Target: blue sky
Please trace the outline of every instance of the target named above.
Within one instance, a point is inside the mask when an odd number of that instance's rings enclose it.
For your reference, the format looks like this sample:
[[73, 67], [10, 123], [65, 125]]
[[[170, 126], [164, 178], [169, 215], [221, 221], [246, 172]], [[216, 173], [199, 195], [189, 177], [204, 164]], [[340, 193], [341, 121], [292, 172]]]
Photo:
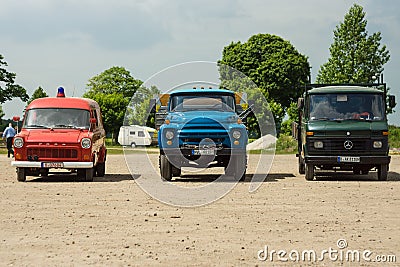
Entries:
[[[134, 77], [144, 81], [154, 74], [172, 65], [190, 61], [216, 61], [220, 59], [223, 47], [234, 41], [245, 41], [251, 36], [258, 33], [268, 33], [277, 35], [291, 42], [299, 52], [307, 56], [312, 66], [312, 76], [315, 78], [320, 66], [327, 61], [335, 27], [341, 22], [351, 6], [356, 2], [364, 7], [368, 23], [367, 28], [369, 34], [380, 31], [383, 38], [381, 43], [386, 45], [391, 55], [391, 61], [385, 65], [385, 80], [400, 103], [400, 13], [400, 0], [367, 0], [361, 1], [333, 0], [273, 0], [213, 0], [193, 1], [177, 0], [173, 1], [153, 0], [112, 0], [0, 0], [0, 52], [8, 64], [7, 70], [17, 74], [17, 83], [25, 87], [30, 95], [40, 86], [50, 95], [55, 95], [57, 86], [65, 86], [68, 95], [80, 96], [85, 92], [87, 80], [113, 66], [122, 66], [129, 70]], [[24, 104], [17, 99], [3, 104], [7, 119], [15, 115], [22, 115]], [[400, 112], [389, 117], [390, 123], [400, 125]]]

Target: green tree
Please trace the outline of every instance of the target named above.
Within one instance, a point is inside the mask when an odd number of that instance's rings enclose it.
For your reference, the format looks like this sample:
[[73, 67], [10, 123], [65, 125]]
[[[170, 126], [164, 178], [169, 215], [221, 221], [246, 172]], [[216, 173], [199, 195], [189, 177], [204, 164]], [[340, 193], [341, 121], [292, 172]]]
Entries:
[[388, 62], [390, 58], [389, 52], [384, 44], [382, 47], [380, 43], [381, 39], [381, 32], [376, 32], [369, 36], [366, 29], [367, 23], [362, 5], [354, 4], [344, 18], [344, 21], [338, 25], [334, 31], [334, 39], [330, 49], [330, 57], [326, 63], [322, 65], [316, 79], [316, 83], [367, 83], [374, 82], [376, 78], [384, 71], [383, 65]]
[[102, 113], [105, 129], [109, 133], [111, 133], [115, 141], [117, 141], [119, 129], [123, 124], [125, 113], [132, 97], [143, 82], [132, 77], [129, 71], [122, 67], [118, 67], [114, 66], [95, 76], [90, 79], [87, 85], [88, 91], [82, 96], [84, 97], [92, 99], [99, 103]]
[[0, 125], [2, 121], [2, 119], [5, 114], [1, 105], [0, 106]]
[[[239, 42], [233, 42], [224, 48], [222, 58], [219, 63], [229, 66], [241, 72], [252, 80], [258, 86], [269, 103], [277, 126], [279, 128], [287, 108], [302, 94], [304, 86], [308, 81], [310, 66], [307, 57], [299, 53], [291, 43], [278, 36], [269, 34], [258, 34], [249, 38], [247, 42], [243, 43]], [[232, 90], [232, 81], [237, 80], [236, 73], [224, 67], [220, 72], [223, 87], [224, 86]]]
[[8, 64], [4, 61], [4, 57], [0, 54], [0, 103], [4, 103], [7, 101], [11, 100], [13, 98], [20, 98], [23, 102], [27, 101], [29, 97], [25, 89], [21, 86], [17, 84], [15, 84], [15, 80], [16, 74], [11, 72], [9, 72], [4, 68]]
[[28, 99], [27, 105], [29, 105], [33, 100], [41, 98], [48, 97], [48, 94], [44, 91], [42, 87], [39, 86], [34, 92], [29, 100]]
[[149, 114], [150, 101], [155, 95], [160, 94], [160, 90], [156, 86], [152, 86], [149, 88], [143, 87], [145, 86], [140, 86], [131, 100], [128, 108], [128, 112], [126, 114], [125, 121], [124, 125], [144, 125], [155, 128], [154, 121], [154, 114]]

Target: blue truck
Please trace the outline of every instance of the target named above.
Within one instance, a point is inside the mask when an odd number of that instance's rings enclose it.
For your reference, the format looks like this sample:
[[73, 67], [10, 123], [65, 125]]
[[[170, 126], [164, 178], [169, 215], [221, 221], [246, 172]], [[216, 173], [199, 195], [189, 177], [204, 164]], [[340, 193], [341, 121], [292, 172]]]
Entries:
[[247, 163], [246, 148], [248, 141], [248, 132], [240, 114], [246, 114], [247, 103], [243, 104], [242, 95], [226, 89], [198, 88], [175, 90], [168, 94], [161, 95], [152, 101], [153, 110], [155, 113], [156, 129], [158, 129], [158, 143], [160, 151], [159, 161], [160, 173], [163, 180], [169, 181], [174, 177], [180, 177], [182, 167], [208, 168], [215, 167], [224, 167], [226, 176], [230, 176], [237, 180], [245, 180]]

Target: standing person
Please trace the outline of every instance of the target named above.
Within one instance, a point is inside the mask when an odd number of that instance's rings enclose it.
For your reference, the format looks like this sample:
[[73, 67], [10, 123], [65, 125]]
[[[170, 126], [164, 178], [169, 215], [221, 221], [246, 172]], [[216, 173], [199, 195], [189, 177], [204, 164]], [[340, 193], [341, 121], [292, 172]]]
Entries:
[[8, 154], [8, 158], [10, 157], [10, 153], [14, 158], [14, 152], [12, 148], [12, 141], [14, 137], [16, 134], [16, 132], [12, 125], [12, 123], [9, 123], [9, 126], [4, 130], [3, 135], [3, 139], [6, 138]]

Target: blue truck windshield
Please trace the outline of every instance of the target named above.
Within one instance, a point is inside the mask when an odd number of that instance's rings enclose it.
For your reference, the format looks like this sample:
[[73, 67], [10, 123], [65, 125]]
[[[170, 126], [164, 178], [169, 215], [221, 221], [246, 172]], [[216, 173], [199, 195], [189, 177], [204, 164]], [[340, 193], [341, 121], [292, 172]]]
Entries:
[[23, 125], [24, 128], [72, 128], [89, 129], [89, 118], [90, 116], [89, 111], [80, 109], [64, 108], [39, 108], [28, 110], [25, 117]]
[[376, 121], [383, 120], [385, 111], [384, 107], [383, 96], [382, 94], [354, 94], [348, 93], [350, 94], [318, 94], [310, 95], [309, 102], [309, 116], [310, 120], [370, 120]]
[[227, 111], [234, 112], [235, 108], [235, 98], [231, 95], [226, 95], [196, 94], [192, 94], [188, 95], [176, 95], [171, 98], [170, 106], [170, 110], [178, 112], [186, 111], [199, 110], [204, 110]]

